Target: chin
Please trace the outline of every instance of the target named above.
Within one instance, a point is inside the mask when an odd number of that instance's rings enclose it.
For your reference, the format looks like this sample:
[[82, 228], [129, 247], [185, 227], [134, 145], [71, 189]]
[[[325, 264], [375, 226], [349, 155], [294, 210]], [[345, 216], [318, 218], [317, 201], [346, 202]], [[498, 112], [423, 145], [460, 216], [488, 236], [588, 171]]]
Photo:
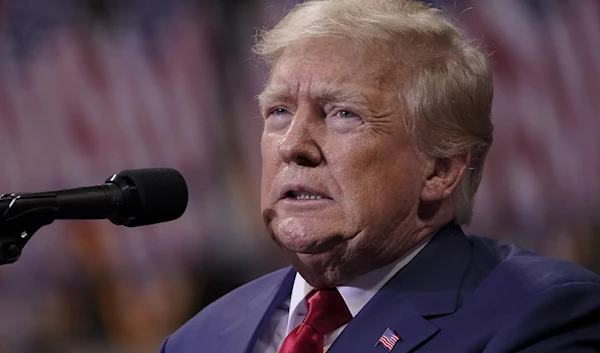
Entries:
[[323, 226], [302, 218], [290, 217], [282, 220], [274, 219], [271, 223], [269, 227], [272, 236], [277, 244], [286, 251], [294, 253], [309, 254], [317, 254], [326, 253], [341, 243], [347, 241], [346, 237], [340, 234], [341, 232]]

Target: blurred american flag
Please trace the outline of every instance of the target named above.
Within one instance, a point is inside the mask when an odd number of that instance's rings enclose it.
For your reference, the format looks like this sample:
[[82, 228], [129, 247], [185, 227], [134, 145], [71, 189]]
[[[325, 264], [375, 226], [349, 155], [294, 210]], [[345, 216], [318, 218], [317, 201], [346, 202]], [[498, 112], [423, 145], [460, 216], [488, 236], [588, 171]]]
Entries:
[[487, 161], [483, 182], [479, 191], [473, 227], [485, 233], [497, 233], [499, 229], [541, 235], [550, 230], [599, 218], [600, 194], [600, 87], [600, 1], [574, 0], [496, 0], [472, 1], [439, 1], [437, 5], [453, 12], [460, 23], [490, 56], [493, 65], [495, 97], [492, 119], [495, 125], [494, 142]]
[[[213, 167], [215, 135], [212, 131], [220, 103], [215, 91], [216, 73], [211, 34], [215, 33], [210, 13], [184, 12], [164, 21], [160, 32], [151, 41], [157, 50], [148, 51], [148, 36], [127, 22], [113, 27], [56, 24], [49, 31], [35, 32], [36, 44], [23, 50], [15, 50], [15, 37], [10, 24], [3, 27], [0, 49], [0, 159], [2, 166], [0, 181], [2, 192], [38, 191], [74, 187], [103, 182], [110, 174], [125, 169], [163, 166], [177, 168], [187, 179], [191, 197], [186, 214], [176, 222], [133, 229], [124, 229], [98, 222], [58, 222], [42, 229], [28, 245], [19, 261], [0, 272], [0, 307], [11, 318], [0, 323], [0, 339], [7, 348], [22, 352], [39, 332], [43, 321], [34, 319], [51, 294], [86, 278], [105, 281], [108, 277], [114, 287], [102, 288], [117, 306], [103, 314], [120, 317], [136, 303], [155, 292], [147, 291], [160, 277], [177, 278], [181, 273], [181, 265], [198, 266], [204, 242], [215, 228], [216, 220], [209, 219], [220, 205], [209, 204], [211, 189], [205, 189]], [[146, 311], [165, 313], [166, 298], [151, 298]], [[127, 283], [130, 294], [118, 293], [124, 288], [119, 282]], [[166, 322], [166, 317], [148, 321]]]

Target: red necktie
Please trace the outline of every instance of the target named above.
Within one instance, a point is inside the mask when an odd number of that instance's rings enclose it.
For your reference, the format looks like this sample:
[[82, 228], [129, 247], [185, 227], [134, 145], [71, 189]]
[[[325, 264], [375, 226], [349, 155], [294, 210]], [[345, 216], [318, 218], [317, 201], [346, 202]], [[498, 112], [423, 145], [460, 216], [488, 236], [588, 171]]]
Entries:
[[308, 294], [306, 298], [307, 304], [307, 313], [302, 323], [289, 333], [282, 345], [278, 353], [323, 353], [325, 335], [346, 324], [353, 318], [347, 307], [343, 299], [337, 289], [327, 289], [325, 290], [315, 290]]

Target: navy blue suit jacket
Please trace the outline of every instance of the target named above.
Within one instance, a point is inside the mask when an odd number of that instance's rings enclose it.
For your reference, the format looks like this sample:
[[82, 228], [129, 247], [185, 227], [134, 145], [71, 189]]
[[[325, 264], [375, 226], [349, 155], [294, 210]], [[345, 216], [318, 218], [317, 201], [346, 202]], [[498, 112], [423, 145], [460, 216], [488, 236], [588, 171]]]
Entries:
[[[514, 246], [502, 244], [487, 238], [466, 236], [458, 226], [447, 226], [405, 267], [388, 282], [348, 325], [327, 353], [384, 353], [388, 350], [381, 345], [374, 346], [388, 326], [402, 338], [393, 348], [392, 353], [417, 352], [421, 353], [480, 352], [490, 353], [521, 352], [600, 352], [600, 278], [581, 267], [570, 263], [539, 257]], [[251, 353], [257, 338], [279, 304], [290, 295], [295, 275], [294, 269], [286, 268], [257, 279], [231, 292], [204, 309], [164, 341], [160, 349], [160, 353]]]

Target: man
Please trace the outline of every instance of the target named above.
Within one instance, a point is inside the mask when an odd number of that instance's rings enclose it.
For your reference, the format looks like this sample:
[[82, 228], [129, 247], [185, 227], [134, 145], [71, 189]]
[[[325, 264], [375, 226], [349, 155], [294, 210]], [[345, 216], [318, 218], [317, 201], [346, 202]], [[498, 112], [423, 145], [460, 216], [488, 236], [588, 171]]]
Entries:
[[438, 11], [414, 0], [312, 0], [296, 7], [273, 30], [264, 33], [255, 50], [272, 68], [265, 88], [258, 100], [265, 120], [261, 146], [263, 159], [262, 212], [267, 229], [294, 266], [272, 273], [231, 292], [199, 313], [163, 343], [160, 352], [282, 353], [417, 352], [600, 352], [600, 278], [575, 265], [548, 259], [484, 238], [464, 235], [459, 225], [469, 222], [487, 151], [492, 141], [491, 107], [492, 95], [491, 74], [485, 57]]

